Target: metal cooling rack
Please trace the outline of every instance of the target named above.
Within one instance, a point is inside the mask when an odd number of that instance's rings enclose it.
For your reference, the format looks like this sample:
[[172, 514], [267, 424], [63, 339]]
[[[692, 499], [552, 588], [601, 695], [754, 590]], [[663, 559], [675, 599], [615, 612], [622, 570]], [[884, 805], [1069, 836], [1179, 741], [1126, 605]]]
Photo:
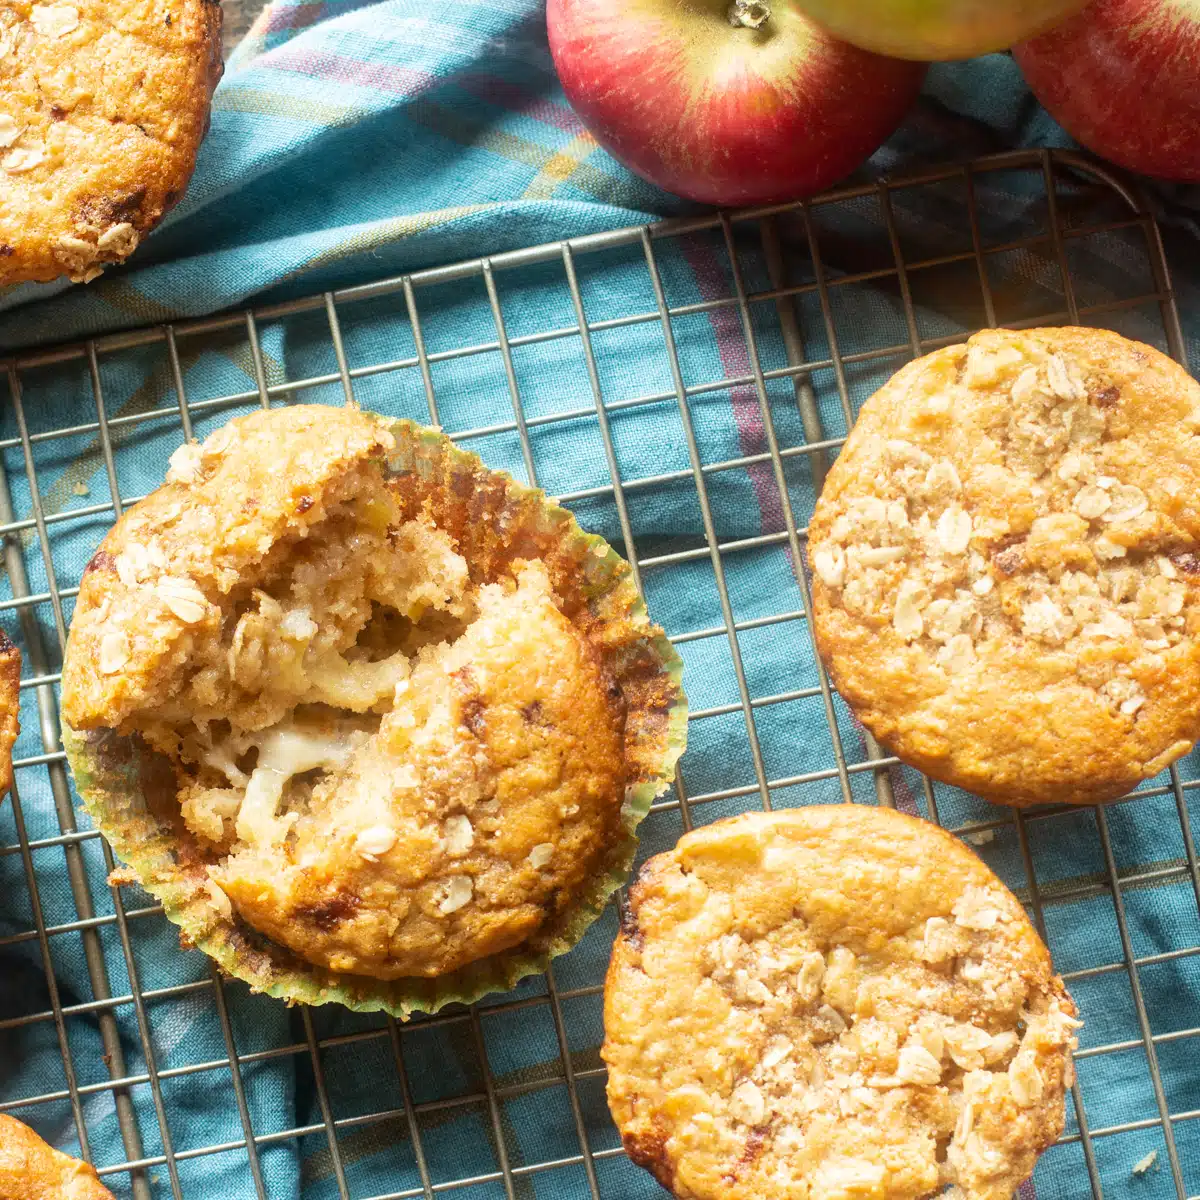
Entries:
[[[825, 380], [847, 427], [867, 388], [855, 379], [862, 368], [890, 371], [906, 359], [991, 324], [1114, 323], [1132, 312], [1180, 362], [1184, 345], [1158, 229], [1139, 198], [1117, 178], [1074, 154], [1021, 151], [833, 193], [806, 204], [677, 221], [529, 248], [270, 306], [18, 354], [4, 364], [16, 434], [0, 441], [0, 526], [11, 593], [0, 612], [24, 652], [25, 727], [13, 795], [0, 821], [0, 857], [20, 856], [33, 926], [0, 939], [0, 956], [19, 943], [37, 944], [48, 1000], [0, 1021], [0, 1032], [54, 1029], [66, 1087], [0, 1102], [0, 1108], [37, 1124], [44, 1105], [67, 1105], [82, 1154], [91, 1157], [84, 1106], [100, 1093], [114, 1100], [125, 1158], [95, 1164], [119, 1196], [200, 1195], [185, 1170], [190, 1161], [219, 1154], [244, 1167], [244, 1195], [270, 1196], [261, 1160], [269, 1147], [292, 1142], [321, 1151], [304, 1193], [362, 1197], [350, 1161], [353, 1140], [374, 1128], [407, 1145], [416, 1175], [386, 1196], [627, 1196], [661, 1194], [640, 1172], [615, 1170], [624, 1153], [603, 1109], [597, 1020], [603, 952], [583, 979], [560, 966], [531, 990], [403, 1026], [375, 1015], [347, 1032], [325, 1009], [293, 1011], [289, 1036], [253, 1049], [255, 1016], [274, 1003], [211, 974], [180, 985], [148, 988], [137, 935], [166, 921], [138, 889], [105, 886], [112, 854], [76, 811], [59, 741], [56, 683], [75, 579], [55, 575], [52, 538], [68, 523], [93, 519], [97, 532], [138, 497], [121, 494], [114, 443], [145, 424], [174, 422], [176, 442], [207, 416], [251, 403], [350, 399], [375, 377], [419, 379], [433, 424], [445, 420], [436, 378], [443, 363], [497, 359], [512, 407], [511, 422], [447, 428], [460, 444], [514, 435], [529, 478], [539, 477], [535, 434], [559, 422], [594, 422], [609, 475], [606, 484], [562, 495], [567, 504], [610, 499], [640, 588], [698, 562], [710, 563], [720, 622], [703, 629], [669, 630], [678, 646], [725, 638], [738, 691], [729, 703], [693, 710], [692, 723], [732, 719], [749, 750], [747, 779], [735, 785], [690, 792], [691, 756], [645, 826], [668, 845], [680, 831], [740, 808], [838, 798], [906, 804], [906, 775], [850, 722], [814, 658], [806, 627], [810, 595], [802, 579], [789, 609], [740, 620], [729, 577], [742, 555], [772, 547], [800, 562], [805, 530], [791, 503], [787, 472], [806, 462], [815, 483], [842, 438], [826, 432], [817, 393]], [[1125, 805], [1087, 812], [1097, 851], [1078, 879], [1046, 885], [1035, 871], [1039, 839], [1049, 823], [1080, 819], [1078, 810], [980, 810], [964, 823], [939, 785], [916, 784], [916, 806], [977, 844], [1011, 834], [1022, 893], [1043, 931], [1056, 906], [1091, 896], [1111, 898], [1119, 949], [1066, 974], [1071, 986], [1123, 972], [1132, 992], [1135, 1036], [1084, 1047], [1079, 1060], [1140, 1052], [1153, 1094], [1153, 1112], [1140, 1119], [1091, 1123], [1080, 1084], [1073, 1089], [1074, 1115], [1060, 1149], [1073, 1156], [1077, 1196], [1126, 1193], [1129, 1159], [1104, 1153], [1109, 1140], [1149, 1129], [1161, 1145], [1154, 1194], [1197, 1200], [1200, 1180], [1176, 1145], [1187, 1124], [1200, 1118], [1200, 1068], [1189, 1103], [1167, 1095], [1158, 1059], [1168, 1045], [1200, 1037], [1200, 1025], [1156, 1033], [1141, 973], [1200, 953], [1200, 925], [1186, 918], [1165, 951], [1138, 956], [1126, 904], [1135, 889], [1177, 883], [1200, 899], [1200, 881], [1188, 793], [1200, 784], [1171, 768], [1169, 782], [1142, 789], [1177, 814], [1182, 852], [1169, 862], [1120, 862], [1111, 829]], [[689, 466], [649, 477], [623, 479], [612, 424], [623, 409], [673, 406], [681, 423]], [[647, 324], [661, 329], [671, 389], [617, 399], [606, 395], [593, 340]], [[590, 388], [570, 409], [539, 415], [525, 412], [517, 357], [522, 347], [577, 338]], [[722, 473], [754, 470], [778, 492], [782, 528], [718, 544], [708, 493]], [[228, 1073], [227, 1103], [240, 1133], [217, 1144], [179, 1148], [172, 1139], [174, 1085], [203, 1072]], [[819, 769], [780, 775], [759, 725], [773, 705], [819, 704], [828, 726], [831, 754]], [[763, 428], [764, 452], [704, 463], [693, 411], [702, 398], [742, 388]], [[318, 1120], [285, 1129], [254, 1128], [245, 1073], [271, 1061], [304, 1073], [316, 1091]], [[580, 273], [612, 252], [641, 257], [655, 303], [644, 311], [589, 321]], [[707, 543], [640, 551], [631, 517], [664, 487], [694, 488]], [[164, 1067], [155, 1039], [160, 1012], [182, 1001], [216, 1011], [226, 1052], [216, 1060]], [[413, 1037], [449, 1026], [477, 1064], [476, 1081], [460, 1093], [424, 1100], [410, 1064]], [[664, 247], [703, 238], [729, 255], [728, 293], [674, 304], [660, 268]], [[761, 690], [742, 655], [754, 632], [790, 624], [799, 631], [795, 644], [812, 662], [816, 683], [789, 691]], [[688, 380], [675, 344], [680, 322], [723, 315], [741, 329], [745, 356], [725, 360], [721, 379]], [[426, 1153], [429, 1122], [465, 1106], [480, 1113], [493, 1169], [462, 1177]], [[495, 321], [493, 340], [428, 348], [422, 331], [437, 314], [438, 289], [455, 282], [470, 282]], [[407, 312], [414, 352], [392, 361], [353, 362], [344, 334], [360, 307], [389, 303]], [[37, 483], [79, 438], [99, 447], [112, 501], [65, 505]], [[531, 1160], [515, 1141], [509, 1103], [551, 1091], [567, 1096], [569, 1144]], [[575, 319], [562, 326], [510, 332], [504, 306], [536, 271], [562, 271]], [[820, 232], [826, 217], [853, 216], [868, 208], [880, 219], [888, 260], [849, 270], [830, 266]], [[295, 378], [271, 378], [260, 331], [295, 318], [331, 352], [336, 368]], [[964, 201], [960, 248], [918, 260], [906, 251], [903, 211], [940, 201], [951, 189]], [[1144, 268], [1147, 285], [1126, 294], [1095, 297], [1073, 253], [1096, 236], [1116, 239]], [[1045, 226], [995, 237], [978, 219], [977, 191], [1002, 176], [1038, 192]], [[184, 379], [192, 350], [244, 337], [240, 361], [250, 389], [189, 399]], [[95, 409], [64, 428], [42, 428], [36, 405], [41, 368], [75, 363]], [[530, 1077], [492, 1066], [513, 1022], [550, 1019], [558, 1056]], [[151, 355], [163, 387], [147, 406], [116, 407], [101, 381], [110, 363], [132, 350]], [[904, 331], [898, 339], [857, 328], [855, 349], [846, 345], [842, 297], [884, 288]], [[939, 270], [971, 293], [947, 326], [931, 331], [917, 292]], [[61, 939], [80, 942], [93, 996], [70, 1002], [56, 984], [51, 955]], [[1010, 312], [995, 285], [994, 263], [1002, 259], [1053, 300], [1036, 311]], [[74, 919], [48, 922], [38, 877], [50, 854], [64, 858]], [[391, 1096], [387, 1107], [339, 1116], [334, 1086], [369, 1044], [383, 1052], [353, 1069], [362, 1093]], [[78, 1021], [93, 1022], [103, 1047], [106, 1077], [83, 1083], [71, 1030]], [[20, 795], [35, 778], [52, 798], [58, 832], [30, 837]], [[787, 361], [770, 367], [760, 353], [764, 312], [774, 321]], [[790, 444], [776, 432], [781, 403], [793, 406], [804, 435]], [[751, 280], [742, 262], [748, 239], [760, 250], [767, 278]], [[132, 1010], [138, 1036], [122, 1044], [114, 1014]], [[40, 556], [47, 587], [32, 590], [29, 565]], [[154, 1105], [135, 1108], [131, 1095], [148, 1087]], [[816, 328], [827, 353], [806, 358]]]

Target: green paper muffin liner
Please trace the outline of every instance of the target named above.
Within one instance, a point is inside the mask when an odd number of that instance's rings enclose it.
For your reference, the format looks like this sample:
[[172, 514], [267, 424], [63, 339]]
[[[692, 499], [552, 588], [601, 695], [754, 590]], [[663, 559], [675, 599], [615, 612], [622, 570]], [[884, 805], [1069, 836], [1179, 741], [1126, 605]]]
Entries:
[[115, 851], [180, 928], [182, 944], [202, 949], [230, 976], [246, 981], [252, 989], [295, 1003], [315, 1005], [336, 1002], [358, 1011], [383, 1010], [404, 1020], [412, 1012], [433, 1012], [452, 1002], [471, 1003], [488, 993], [508, 990], [576, 945], [627, 877], [637, 848], [637, 829], [653, 802], [669, 785], [687, 738], [687, 702], [681, 686], [682, 662], [664, 634], [651, 625], [627, 563], [601, 538], [584, 532], [569, 511], [456, 447], [443, 434], [406, 420], [386, 421], [397, 441], [386, 468], [409, 514], [427, 506], [434, 523], [454, 536], [477, 585], [505, 577], [518, 559], [543, 560], [563, 611], [597, 649], [611, 677], [620, 685], [627, 707], [625, 736], [626, 786], [620, 834], [590, 887], [567, 913], [521, 945], [434, 979], [410, 977], [387, 981], [330, 971], [312, 964], [267, 938], [238, 917], [219, 914], [208, 888], [208, 859], [180, 818], [169, 766], [138, 739], [105, 729], [82, 732], [64, 726], [64, 745], [84, 805]]

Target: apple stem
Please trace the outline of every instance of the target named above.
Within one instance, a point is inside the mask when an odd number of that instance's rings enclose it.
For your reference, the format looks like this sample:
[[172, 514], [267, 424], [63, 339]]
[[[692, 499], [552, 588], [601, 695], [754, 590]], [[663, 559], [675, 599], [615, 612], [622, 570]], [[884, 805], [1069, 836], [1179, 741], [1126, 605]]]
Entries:
[[733, 0], [727, 12], [728, 18], [731, 25], [756, 30], [760, 29], [770, 17], [770, 6], [763, 0]]

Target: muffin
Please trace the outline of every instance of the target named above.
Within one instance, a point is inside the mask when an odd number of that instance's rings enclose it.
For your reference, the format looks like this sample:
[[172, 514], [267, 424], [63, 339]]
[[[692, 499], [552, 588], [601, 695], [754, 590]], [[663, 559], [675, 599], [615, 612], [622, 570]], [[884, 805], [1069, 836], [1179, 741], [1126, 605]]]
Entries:
[[64, 275], [85, 282], [97, 276], [106, 264], [123, 261], [184, 193], [208, 124], [210, 99], [221, 74], [221, 8], [217, 0], [157, 0], [153, 5], [122, 0], [53, 0], [47, 3], [0, 0], [0, 286], [25, 281], [48, 281]]
[[21, 653], [4, 632], [0, 629], [0, 800], [11, 790], [13, 778], [12, 759], [12, 750], [19, 732], [19, 690], [21, 667]]
[[942, 829], [888, 809], [860, 806], [821, 806], [724, 820], [685, 835], [674, 850], [650, 859], [633, 886], [607, 976], [604, 1002], [609, 1104], [629, 1155], [681, 1200], [915, 1200], [940, 1193], [968, 1200], [1007, 1200], [1062, 1129], [1076, 1022], [1073, 1004], [1019, 903], [972, 852]]
[[68, 642], [62, 700], [67, 749], [84, 802], [115, 848], [193, 942], [257, 988], [298, 1000], [407, 1012], [509, 985], [576, 941], [629, 869], [638, 822], [667, 783], [683, 744], [686, 718], [678, 656], [647, 619], [626, 566], [603, 541], [583, 535], [570, 515], [427, 430], [348, 409], [302, 406], [256, 412], [175, 453], [165, 486], [128, 511], [108, 535], [84, 575]]
[[1200, 723], [1200, 388], [1181, 367], [1153, 349], [1104, 330], [1065, 328], [1027, 331], [991, 330], [910, 363], [865, 404], [820, 497], [809, 532], [816, 637], [821, 656], [841, 693], [882, 745], [932, 777], [1005, 804], [1090, 803], [1116, 798], [1192, 749]]
[[0, 1113], [0, 1195], [18, 1200], [112, 1200], [112, 1194], [102, 1185], [94, 1168], [54, 1149], [23, 1123]]

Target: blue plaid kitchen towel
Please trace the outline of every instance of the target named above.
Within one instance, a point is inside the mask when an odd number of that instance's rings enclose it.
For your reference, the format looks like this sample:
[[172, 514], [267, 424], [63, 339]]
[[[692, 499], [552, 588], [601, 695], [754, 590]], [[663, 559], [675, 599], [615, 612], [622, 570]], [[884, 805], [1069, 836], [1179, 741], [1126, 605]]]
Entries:
[[[466, 1012], [399, 1026], [339, 1009], [300, 1012], [214, 979], [136, 887], [121, 888], [128, 958], [98, 838], [66, 836], [54, 803], [67, 798], [34, 686], [24, 688], [16, 799], [0, 808], [0, 1105], [67, 1150], [81, 1150], [71, 1097], [77, 1096], [92, 1157], [119, 1198], [133, 1187], [99, 1014], [113, 1012], [151, 1194], [233, 1198], [273, 1198], [416, 1195], [651, 1198], [663, 1193], [623, 1157], [604, 1105], [599, 987], [615, 927], [611, 911], [554, 973]], [[695, 211], [630, 175], [595, 146], [556, 88], [536, 0], [295, 0], [270, 6], [230, 60], [189, 195], [131, 262], [87, 287], [23, 286], [0, 293], [0, 351], [350, 285], [421, 267]], [[440, 423], [493, 464], [567, 497], [583, 523], [639, 557], [651, 612], [680, 642], [695, 719], [680, 778], [700, 822], [759, 806], [876, 798], [862, 733], [835, 696], [826, 714], [794, 572], [738, 309], [711, 303], [734, 294], [722, 237], [699, 233], [660, 246], [667, 302], [695, 308], [674, 325], [717, 537], [731, 546], [722, 558], [752, 712], [753, 743], [724, 620], [660, 327], [617, 320], [656, 308], [640, 245], [577, 257], [577, 270], [634, 544], [625, 543], [579, 338], [532, 336], [577, 324], [561, 263], [495, 274], [533, 454], [522, 455], [504, 363], [494, 349], [449, 359], [441, 351], [496, 344], [495, 317], [478, 276], [418, 291]], [[891, 768], [896, 803], [968, 831], [983, 857], [1028, 900], [1033, 869], [1051, 947], [1086, 1017], [1078, 1072], [1090, 1144], [1072, 1105], [1066, 1142], [1047, 1153], [1027, 1193], [1048, 1200], [1083, 1198], [1098, 1178], [1107, 1197], [1154, 1200], [1200, 1195], [1200, 887], [1191, 846], [1200, 837], [1198, 756], [1127, 805], [1031, 817], [1026, 858], [1010, 813]], [[55, 676], [61, 661], [56, 603], [67, 622], [80, 571], [111, 521], [113, 487], [127, 500], [155, 487], [181, 435], [177, 380], [160, 345], [108, 349], [96, 357], [108, 425], [99, 429], [88, 361], [54, 361], [21, 372], [34, 463], [26, 462], [12, 403], [0, 408], [0, 445], [14, 527], [0, 599], [0, 624], [26, 651], [25, 677]], [[828, 360], [835, 332], [849, 404], [828, 367], [811, 377], [825, 438], [842, 437], [857, 406], [907, 356], [861, 357], [869, 350], [911, 342], [879, 198], [869, 194], [812, 214], [826, 276], [857, 281], [835, 289], [829, 313], [806, 291], [793, 311], [810, 360]], [[1026, 92], [1009, 58], [935, 67], [919, 106], [862, 176], [1019, 146], [1068, 144]], [[947, 259], [907, 278], [921, 339], [949, 338], [985, 323], [962, 180], [893, 193], [894, 236], [909, 261]], [[975, 198], [998, 322], [1063, 315], [1065, 291], [1050, 250], [1040, 176], [1016, 170], [978, 175]], [[1141, 234], [1111, 191], [1079, 184], [1059, 198], [1063, 222], [1113, 224], [1068, 246], [1077, 303], [1129, 335], [1164, 344], [1159, 305], [1119, 301], [1155, 291]], [[324, 308], [261, 319], [262, 367], [273, 396], [339, 403], [343, 398]], [[201, 438], [257, 394], [255, 363], [243, 329], [179, 338], [179, 376]], [[1200, 361], [1200, 260], [1195, 189], [1155, 190], [1192, 362]], [[415, 342], [401, 295], [338, 306], [349, 367], [411, 360]], [[353, 391], [363, 406], [429, 420], [421, 374], [411, 367], [357, 374]], [[777, 437], [786, 454], [807, 438], [789, 377], [766, 384]], [[817, 454], [786, 455], [787, 500], [802, 528], [819, 484]], [[763, 368], [788, 364], [773, 300], [751, 306]], [[672, 845], [683, 829], [679, 805], [667, 803], [644, 825], [643, 856]], [[752, 235], [736, 230], [747, 291], [779, 286]], [[779, 225], [791, 283], [813, 278], [802, 225]], [[22, 565], [36, 602], [18, 622], [13, 564]], [[42, 958], [43, 930], [64, 1022], [57, 1026]], [[96, 1003], [97, 950], [115, 1005]], [[30, 657], [32, 627], [48, 649], [44, 663]], [[288, 381], [335, 380], [288, 393]]]

